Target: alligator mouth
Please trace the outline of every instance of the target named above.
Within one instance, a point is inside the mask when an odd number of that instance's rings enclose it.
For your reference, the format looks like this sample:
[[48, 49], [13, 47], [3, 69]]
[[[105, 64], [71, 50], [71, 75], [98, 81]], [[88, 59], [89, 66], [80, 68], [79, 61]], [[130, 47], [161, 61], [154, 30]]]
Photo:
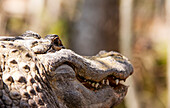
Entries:
[[79, 75], [76, 76], [78, 80], [79, 81], [87, 88], [91, 90], [96, 91], [102, 88], [107, 85], [108, 86], [112, 87], [114, 89], [118, 89], [116, 88], [121, 86], [122, 87], [128, 87], [126, 86], [123, 84], [121, 84], [125, 82], [125, 80], [120, 79], [116, 78], [112, 75], [107, 76], [107, 77], [102, 80], [98, 82], [90, 80], [87, 79]]

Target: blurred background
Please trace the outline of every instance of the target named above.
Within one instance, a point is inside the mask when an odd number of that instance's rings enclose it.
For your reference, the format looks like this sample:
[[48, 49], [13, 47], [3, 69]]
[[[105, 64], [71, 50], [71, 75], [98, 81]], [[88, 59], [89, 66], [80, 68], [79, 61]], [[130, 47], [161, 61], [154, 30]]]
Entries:
[[109, 51], [112, 50], [120, 52], [130, 59], [134, 67], [134, 75], [128, 79], [128, 85], [130, 85], [128, 93], [124, 101], [115, 108], [170, 108], [170, 56], [169, 38], [170, 32], [170, 0], [0, 0], [0, 35], [3, 36], [13, 35], [14, 36], [20, 35], [27, 30], [31, 30], [38, 33], [43, 37], [48, 34], [58, 34], [66, 47], [71, 49], [77, 53], [83, 55], [92, 55], [96, 54], [101, 50], [105, 50]]

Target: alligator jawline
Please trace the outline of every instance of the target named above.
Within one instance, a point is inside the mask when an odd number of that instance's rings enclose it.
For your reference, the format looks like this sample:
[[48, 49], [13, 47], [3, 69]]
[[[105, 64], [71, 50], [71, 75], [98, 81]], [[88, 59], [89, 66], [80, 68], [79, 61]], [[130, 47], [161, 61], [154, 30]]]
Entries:
[[115, 79], [113, 76], [109, 76], [105, 78], [99, 82], [95, 82], [95, 81], [88, 80], [85, 78], [79, 75], [76, 75], [76, 76], [78, 80], [79, 81], [87, 88], [94, 91], [98, 90], [102, 88], [104, 87], [102, 86], [107, 86], [105, 85], [112, 87], [113, 89], [117, 89], [117, 87], [128, 87], [126, 86], [122, 84], [121, 85], [122, 81], [126, 81], [124, 80], [120, 80], [119, 82], [119, 79]]

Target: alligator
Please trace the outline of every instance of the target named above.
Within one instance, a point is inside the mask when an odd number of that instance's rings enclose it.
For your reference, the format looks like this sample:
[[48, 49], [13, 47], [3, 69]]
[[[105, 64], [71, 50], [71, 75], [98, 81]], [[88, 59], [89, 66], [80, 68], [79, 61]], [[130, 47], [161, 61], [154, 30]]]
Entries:
[[73, 51], [64, 47], [58, 35], [53, 34], [47, 35], [44, 39], [37, 33], [30, 31], [28, 31], [20, 36], [9, 36], [11, 37], [4, 36], [0, 36], [0, 108], [112, 108], [121, 102], [125, 96], [129, 87], [122, 83], [133, 73], [133, 69], [132, 65], [128, 59], [124, 56], [117, 52], [112, 51], [108, 52], [104, 51], [100, 51], [97, 55], [93, 56], [82, 56], [77, 54]]

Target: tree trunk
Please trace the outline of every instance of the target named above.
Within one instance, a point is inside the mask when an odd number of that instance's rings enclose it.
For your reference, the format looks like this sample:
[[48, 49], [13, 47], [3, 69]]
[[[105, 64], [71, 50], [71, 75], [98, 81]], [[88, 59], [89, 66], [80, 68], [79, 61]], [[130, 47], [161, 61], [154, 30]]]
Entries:
[[103, 50], [104, 49], [109, 51], [110, 50], [114, 50], [118, 51], [119, 47], [118, 39], [119, 31], [119, 0], [85, 0], [83, 4], [82, 5], [82, 9], [81, 16], [79, 20], [75, 25], [75, 27], [76, 31], [74, 31], [73, 36], [71, 42], [72, 49], [76, 51], [78, 53], [86, 55], [92, 55], [96, 54], [99, 50]]
[[[120, 7], [120, 49], [121, 53], [131, 59], [132, 57], [132, 53], [131, 55], [132, 51], [132, 15], [133, 17], [132, 12], [133, 0], [121, 0]], [[127, 108], [139, 108], [139, 103], [136, 93], [135, 88], [135, 84], [133, 82], [133, 77], [132, 77], [127, 80], [127, 85], [130, 85], [129, 90], [129, 92], [128, 92], [126, 97], [125, 98]]]
[[168, 93], [167, 97], [168, 95], [167, 99], [168, 98], [167, 104], [167, 108], [170, 108], [170, 44], [169, 40], [170, 42], [170, 37], [168, 36], [170, 33], [168, 28], [170, 27], [170, 1], [168, 0], [166, 0], [166, 4], [165, 2], [166, 6], [166, 17], [167, 31], [167, 36], [169, 41], [168, 42], [168, 49], [167, 53], [168, 51], [167, 57], [168, 55], [167, 60], [167, 64], [168, 62], [167, 67], [167, 81]]

